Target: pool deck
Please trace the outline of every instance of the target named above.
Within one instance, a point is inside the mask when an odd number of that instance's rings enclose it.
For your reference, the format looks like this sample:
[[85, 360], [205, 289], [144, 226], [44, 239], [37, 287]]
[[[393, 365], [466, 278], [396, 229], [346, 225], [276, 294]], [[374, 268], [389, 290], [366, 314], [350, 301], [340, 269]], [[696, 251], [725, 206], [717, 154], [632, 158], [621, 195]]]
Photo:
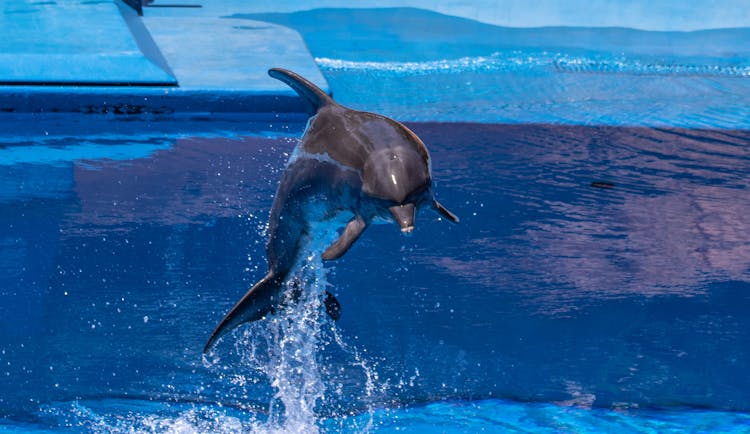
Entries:
[[227, 7], [145, 7], [143, 16], [120, 1], [84, 1], [62, 0], [47, 2], [23, 0], [2, 3], [0, 21], [0, 112], [68, 112], [134, 114], [245, 112], [295, 112], [304, 109], [296, 95], [284, 84], [267, 76], [270, 67], [283, 67], [297, 71], [326, 90], [328, 86], [300, 35], [289, 28], [262, 22], [225, 18]]
[[[300, 100], [286, 85], [267, 76], [269, 67], [283, 67], [296, 71], [330, 92], [330, 87], [300, 33], [284, 25], [247, 19], [260, 12], [290, 12], [329, 7], [415, 7], [481, 23], [514, 28], [545, 26], [586, 26], [635, 27], [681, 34], [694, 30], [732, 27], [750, 28], [750, 12], [741, 0], [727, 0], [721, 9], [713, 8], [711, 0], [697, 0], [688, 6], [676, 3], [652, 5], [648, 0], [634, 0], [625, 11], [616, 0], [603, 0], [593, 3], [582, 0], [541, 0], [531, 9], [521, 0], [478, 0], [474, 2], [432, 2], [425, 0], [364, 0], [355, 4], [341, 0], [291, 0], [274, 4], [236, 0], [156, 0], [143, 9], [143, 17], [121, 0], [16, 0], [0, 3], [0, 113], [78, 113], [138, 115], [244, 113], [299, 113], [305, 109]], [[715, 95], [724, 92], [730, 101], [719, 108], [729, 114], [746, 94], [746, 69], [740, 69], [742, 77], [723, 87], [715, 85], [717, 74], [689, 78], [689, 88], [699, 93], [712, 88]], [[747, 50], [735, 39], [740, 31], [719, 37], [718, 55], [747, 59]], [[683, 103], [679, 88], [656, 102], [665, 106]], [[554, 114], [566, 114], [569, 110], [564, 102], [543, 107]], [[642, 115], [637, 107], [626, 119], [638, 121]], [[594, 73], [580, 82], [588, 86], [597, 81]], [[709, 49], [704, 40], [697, 42], [699, 50]], [[714, 68], [699, 62], [690, 68]], [[556, 83], [549, 79], [543, 87], [555, 88]], [[519, 121], [534, 121], [538, 118], [520, 116]], [[724, 68], [735, 72], [734, 60]], [[750, 122], [742, 109], [743, 125]], [[600, 108], [588, 108], [600, 116]], [[712, 114], [699, 113], [704, 119]]]

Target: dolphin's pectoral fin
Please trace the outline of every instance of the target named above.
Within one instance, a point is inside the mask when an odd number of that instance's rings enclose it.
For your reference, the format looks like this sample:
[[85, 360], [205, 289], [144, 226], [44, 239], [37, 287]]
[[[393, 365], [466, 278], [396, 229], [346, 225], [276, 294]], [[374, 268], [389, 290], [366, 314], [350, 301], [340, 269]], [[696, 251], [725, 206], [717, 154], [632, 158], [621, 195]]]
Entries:
[[432, 205], [435, 210], [442, 216], [454, 223], [459, 223], [459, 218], [454, 214], [448, 210], [441, 204], [436, 200], [433, 199]]
[[322, 253], [322, 259], [327, 260], [337, 259], [343, 255], [349, 249], [362, 233], [366, 227], [366, 223], [361, 216], [357, 215], [346, 226], [340, 237]]
[[325, 292], [326, 296], [324, 300], [324, 305], [327, 313], [334, 321], [338, 321], [341, 316], [341, 306], [339, 302], [335, 297], [335, 296], [328, 291]]
[[262, 318], [266, 315], [275, 311], [275, 307], [281, 300], [277, 299], [281, 296], [281, 286], [283, 278], [270, 272], [252, 287], [221, 321], [212, 334], [205, 346], [203, 352], [207, 353], [219, 338], [236, 327], [244, 323], [258, 320]]

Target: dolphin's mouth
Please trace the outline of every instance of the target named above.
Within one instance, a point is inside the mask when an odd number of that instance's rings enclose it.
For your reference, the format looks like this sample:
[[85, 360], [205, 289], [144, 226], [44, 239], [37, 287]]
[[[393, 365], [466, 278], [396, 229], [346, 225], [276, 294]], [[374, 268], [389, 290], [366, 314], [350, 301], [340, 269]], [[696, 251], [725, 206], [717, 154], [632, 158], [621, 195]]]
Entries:
[[394, 218], [401, 228], [401, 232], [404, 234], [408, 234], [412, 232], [414, 228], [414, 218], [416, 209], [414, 204], [409, 203], [402, 205], [398, 205], [390, 207], [389, 210]]

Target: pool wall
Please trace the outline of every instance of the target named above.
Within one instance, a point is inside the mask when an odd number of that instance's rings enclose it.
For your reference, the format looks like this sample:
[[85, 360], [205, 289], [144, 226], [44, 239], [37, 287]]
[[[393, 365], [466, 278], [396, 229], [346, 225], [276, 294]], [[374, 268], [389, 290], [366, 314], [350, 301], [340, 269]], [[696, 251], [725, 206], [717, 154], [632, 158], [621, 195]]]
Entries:
[[[342, 80], [339, 87], [345, 102], [366, 105], [373, 101], [356, 97], [361, 91], [347, 84], [339, 69], [348, 62], [377, 61], [378, 53], [398, 54], [400, 62], [439, 62], [440, 68], [469, 68], [468, 72], [487, 71], [498, 76], [493, 83], [474, 82], [474, 87], [499, 85], [511, 88], [509, 109], [497, 119], [483, 119], [479, 108], [472, 119], [443, 119], [434, 110], [411, 107], [439, 96], [419, 92], [424, 86], [398, 90], [412, 98], [396, 110], [380, 110], [404, 120], [452, 120], [494, 122], [552, 122], [603, 124], [650, 124], [690, 126], [692, 113], [659, 112], [646, 117], [640, 112], [659, 111], [660, 105], [689, 106], [708, 100], [693, 111], [705, 119], [718, 111], [732, 116], [721, 127], [750, 118], [741, 101], [747, 85], [726, 79], [750, 75], [744, 27], [750, 26], [750, 13], [741, 1], [722, 2], [721, 8], [707, 0], [696, 3], [634, 1], [625, 9], [619, 1], [571, 2], [544, 0], [528, 4], [519, 0], [433, 3], [422, 1], [359, 2], [346, 21], [334, 21], [352, 43], [369, 43], [366, 51], [346, 52], [324, 16], [352, 5], [341, 1], [287, 2], [270, 7], [233, 0], [215, 1], [190, 8], [157, 2], [140, 16], [123, 3], [77, 1], [37, 2], [26, 0], [4, 4], [0, 10], [0, 63], [0, 113], [75, 112], [91, 114], [168, 115], [173, 113], [304, 112], [295, 94], [281, 83], [266, 76], [268, 67], [284, 67], [297, 71], [331, 92], [327, 79]], [[413, 33], [427, 31], [423, 37], [442, 45], [446, 36], [463, 35], [460, 43], [440, 49], [425, 59], [422, 46], [413, 44]], [[404, 16], [396, 28], [378, 27], [376, 12], [369, 22], [356, 16], [377, 7]], [[655, 103], [645, 109], [637, 100], [621, 114], [609, 112], [610, 100], [648, 93]], [[558, 49], [568, 38], [552, 40], [538, 27], [550, 27], [547, 32], [589, 33], [573, 38], [575, 52]], [[664, 74], [686, 83], [648, 87], [639, 77]], [[572, 74], [579, 85], [570, 96], [566, 92], [547, 102], [545, 96], [567, 85], [564, 79]], [[447, 90], [464, 87], [471, 77], [452, 76], [440, 86]], [[430, 64], [396, 65], [418, 72]], [[591, 94], [611, 93], [607, 100], [587, 98]], [[625, 29], [651, 30], [624, 36]], [[547, 117], [534, 112], [541, 101]], [[659, 47], [667, 49], [671, 56], [660, 58]], [[725, 29], [711, 33], [690, 33], [708, 29]], [[621, 84], [623, 74], [635, 78]], [[665, 38], [679, 42], [663, 45]], [[310, 20], [323, 13], [321, 22]], [[448, 94], [444, 101], [461, 97]], [[487, 95], [496, 100], [504, 95]]]

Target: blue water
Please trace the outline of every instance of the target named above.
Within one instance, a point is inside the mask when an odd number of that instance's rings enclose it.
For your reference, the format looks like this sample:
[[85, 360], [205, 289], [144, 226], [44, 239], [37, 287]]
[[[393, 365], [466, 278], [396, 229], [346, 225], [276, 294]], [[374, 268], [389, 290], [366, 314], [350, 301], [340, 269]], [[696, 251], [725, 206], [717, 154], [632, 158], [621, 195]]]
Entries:
[[[200, 352], [212, 329], [245, 290], [265, 273], [266, 220], [279, 178], [305, 124], [305, 117], [290, 115], [165, 117], [42, 115], [0, 117], [0, 431], [5, 432], [619, 432], [750, 432], [750, 198], [747, 187], [750, 168], [746, 29], [698, 32], [643, 32], [625, 29], [506, 29], [411, 9], [389, 10], [329, 10], [247, 17], [289, 24], [301, 31], [340, 102], [404, 119], [431, 149], [437, 198], [462, 219], [453, 226], [423, 211], [410, 238], [391, 225], [371, 226], [343, 259], [324, 266], [314, 256], [295, 274], [307, 287], [300, 304], [270, 320], [241, 327], [205, 357]], [[342, 302], [342, 319], [334, 324], [321, 312], [320, 297], [328, 289]], [[355, 24], [338, 33], [332, 30], [350, 21]]]
[[621, 28], [590, 28], [568, 27], [526, 28], [501, 27], [415, 8], [385, 8], [381, 9], [319, 9], [289, 13], [236, 14], [232, 17], [268, 21], [293, 28], [301, 33], [339, 101], [352, 106], [412, 121], [454, 121], [500, 123], [543, 123], [676, 126], [692, 128], [750, 128], [750, 112], [746, 103], [750, 88], [750, 47], [746, 42], [750, 37], [750, 28], [673, 32], [646, 31]]
[[[467, 424], [484, 429], [558, 432], [748, 430], [750, 323], [748, 160], [749, 132], [642, 128], [418, 123], [409, 125], [431, 147], [438, 198], [462, 217], [461, 225], [448, 225], [427, 211], [419, 215], [414, 236], [404, 237], [392, 226], [372, 226], [343, 259], [307, 278], [311, 293], [328, 288], [342, 301], [343, 318], [334, 326], [312, 305], [288, 315], [312, 315], [315, 326], [281, 330], [282, 323], [258, 323], [240, 330], [204, 359], [200, 351], [214, 324], [264, 271], [265, 218], [285, 160], [303, 129], [301, 121], [267, 124], [262, 135], [236, 129], [179, 135], [158, 122], [141, 126], [162, 131], [105, 138], [31, 136], [40, 123], [17, 122], [14, 139], [5, 142], [0, 166], [2, 231], [1, 391], [3, 427], [10, 431], [162, 432], [171, 429], [226, 432], [319, 429], [325, 432], [441, 428], [459, 431]], [[314, 345], [300, 352], [277, 353], [286, 335]], [[102, 151], [89, 160], [78, 155], [80, 143]], [[314, 367], [300, 371], [274, 369], [281, 365]], [[306, 404], [290, 414], [291, 402]]]

